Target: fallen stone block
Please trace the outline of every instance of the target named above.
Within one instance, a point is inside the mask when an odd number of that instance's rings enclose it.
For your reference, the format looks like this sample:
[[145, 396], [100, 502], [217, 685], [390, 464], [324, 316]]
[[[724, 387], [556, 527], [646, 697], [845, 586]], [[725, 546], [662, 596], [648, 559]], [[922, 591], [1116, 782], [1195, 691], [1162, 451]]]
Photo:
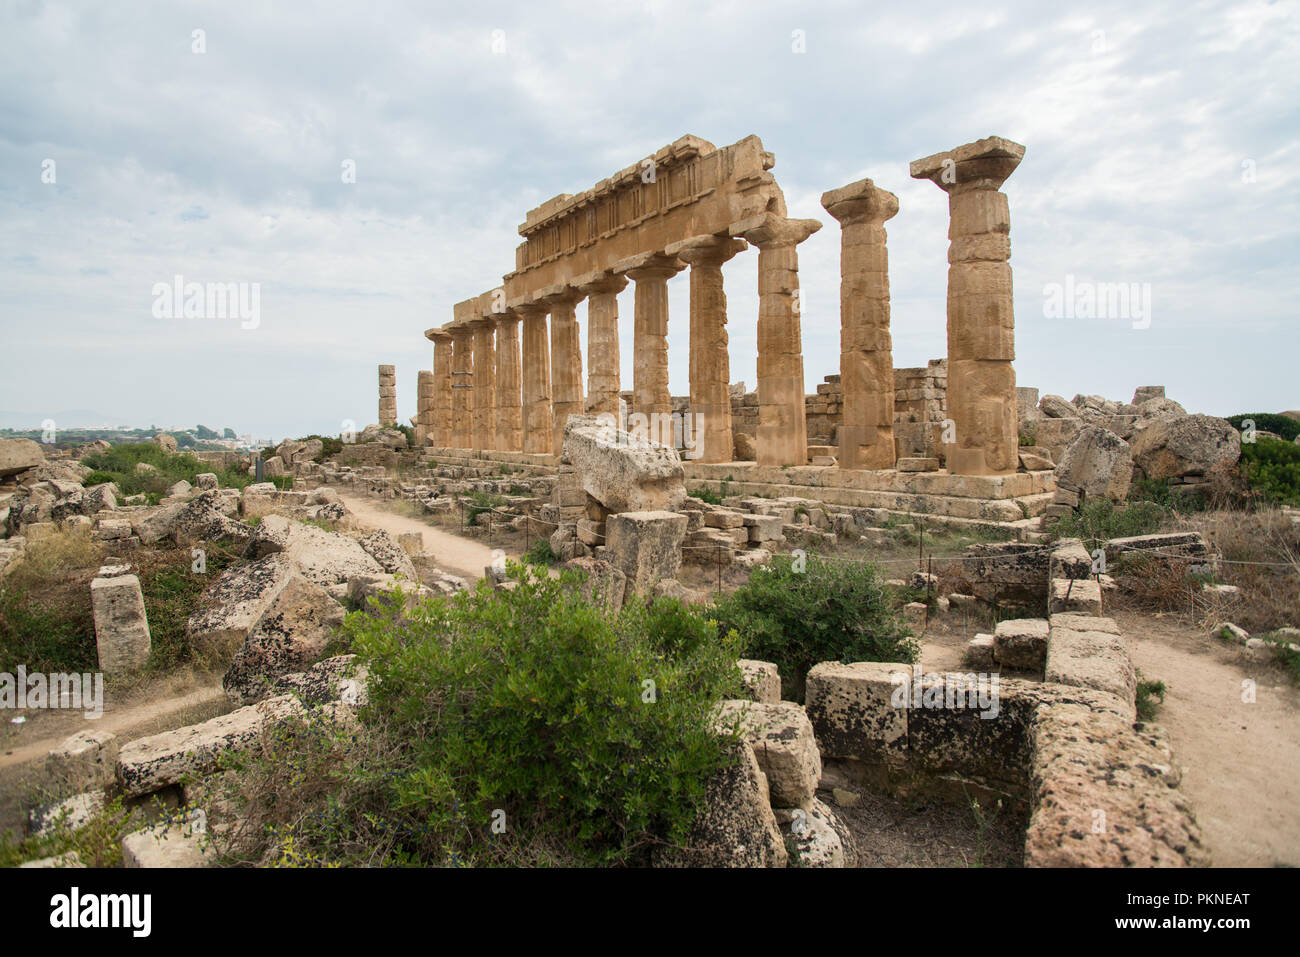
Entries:
[[249, 564], [228, 569], [207, 591], [203, 600], [206, 607], [192, 614], [187, 623], [186, 632], [192, 644], [206, 653], [227, 658], [241, 647], [256, 623], [296, 573], [295, 565], [286, 555], [275, 553]]
[[914, 666], [903, 663], [860, 662], [856, 663], [823, 662], [814, 666], [807, 675], [805, 694], [806, 710], [823, 753], [833, 757], [858, 759], [875, 765], [901, 761], [906, 755], [908, 732], [908, 709], [899, 706], [898, 689], [914, 680]]
[[1113, 630], [1085, 630], [1059, 620], [1062, 616], [1052, 616], [1044, 675], [1046, 681], [1067, 685], [1092, 688], [1114, 694], [1133, 709], [1136, 695], [1136, 678], [1125, 640]]
[[803, 708], [794, 702], [762, 703], [741, 700], [723, 701], [718, 720], [719, 727], [730, 729], [734, 727], [751, 746], [768, 781], [772, 806], [788, 808], [808, 808], [813, 800], [822, 769], [820, 755], [812, 726]]
[[84, 827], [93, 817], [101, 812], [105, 805], [106, 795], [104, 790], [95, 790], [88, 792], [77, 794], [65, 799], [33, 809], [29, 814], [28, 821], [30, 834], [37, 837], [48, 835], [62, 828], [74, 831]]
[[1100, 616], [1102, 612], [1101, 592], [1100, 583], [1091, 579], [1052, 579], [1050, 583], [1049, 606], [1049, 615], [1066, 612]]
[[143, 668], [149, 657], [151, 640], [139, 578], [133, 574], [108, 578], [96, 578], [91, 583], [91, 597], [99, 668], [106, 674], [113, 675], [129, 673]]
[[773, 704], [781, 702], [781, 681], [776, 663], [741, 658], [737, 663], [741, 671], [743, 682], [752, 694], [752, 699], [757, 702]]
[[128, 868], [194, 868], [210, 866], [215, 858], [205, 824], [206, 816], [194, 809], [186, 821], [172, 823], [166, 826], [154, 826], [126, 835], [121, 842], [123, 865]]
[[997, 622], [992, 641], [993, 647], [992, 656], [997, 663], [1008, 668], [1031, 671], [1041, 671], [1046, 661], [1049, 625], [1046, 619], [1013, 619]]
[[615, 566], [619, 567], [638, 590], [649, 590], [657, 580], [676, 578], [681, 564], [681, 548], [686, 530], [686, 517], [682, 514], [663, 511], [643, 511], [611, 515], [607, 521], [607, 557]]
[[116, 735], [111, 732], [90, 730], [76, 733], [48, 752], [45, 763], [45, 777], [57, 789], [83, 791], [106, 787], [114, 779], [119, 744]]

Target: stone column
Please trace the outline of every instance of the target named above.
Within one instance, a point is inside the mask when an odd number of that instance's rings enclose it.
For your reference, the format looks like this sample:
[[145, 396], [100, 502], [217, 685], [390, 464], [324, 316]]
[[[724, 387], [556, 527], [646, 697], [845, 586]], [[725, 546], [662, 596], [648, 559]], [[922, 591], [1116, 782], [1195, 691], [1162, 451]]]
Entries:
[[620, 380], [620, 357], [618, 333], [618, 305], [617, 296], [627, 285], [628, 279], [604, 271], [588, 274], [575, 280], [573, 285], [588, 298], [588, 381], [586, 411], [592, 414], [608, 413], [614, 416], [616, 421], [619, 414]]
[[732, 225], [729, 232], [744, 238], [759, 248], [758, 272], [759, 298], [757, 384], [759, 407], [759, 422], [756, 439], [757, 463], [762, 466], [807, 465], [807, 451], [797, 245], [822, 227], [818, 220], [792, 220], [768, 212]]
[[434, 385], [434, 396], [430, 411], [429, 439], [432, 445], [439, 448], [451, 448], [453, 390], [451, 373], [452, 361], [452, 336], [437, 328], [426, 331], [425, 336], [434, 343], [433, 375]]
[[523, 435], [523, 452], [546, 455], [551, 452], [552, 429], [550, 357], [545, 305], [533, 301], [521, 303], [512, 309], [522, 317]]
[[893, 469], [896, 459], [893, 426], [895, 399], [885, 222], [898, 212], [897, 196], [864, 179], [821, 195], [822, 206], [842, 225], [840, 310], [841, 326], [841, 377], [843, 416], [839, 431], [838, 467], [850, 469]]
[[521, 365], [519, 331], [520, 316], [507, 311], [493, 315], [496, 325], [497, 367], [496, 394], [496, 449], [503, 451], [523, 451], [521, 390]]
[[432, 421], [432, 405], [435, 395], [434, 373], [430, 370], [420, 370], [418, 374], [417, 387], [417, 414], [414, 428], [415, 444], [418, 449], [427, 445]]
[[496, 415], [495, 411], [496, 391], [495, 347], [494, 338], [495, 321], [489, 318], [478, 318], [467, 323], [474, 335], [473, 352], [473, 447], [478, 450], [491, 450], [496, 448]]
[[652, 253], [635, 256], [615, 264], [613, 270], [616, 274], [625, 275], [635, 281], [634, 306], [634, 368], [632, 413], [643, 416], [648, 425], [647, 438], [673, 448], [672, 412], [669, 385], [667, 339], [668, 323], [668, 303], [667, 280], [685, 268], [685, 263], [665, 254]]
[[557, 456], [562, 452], [564, 427], [569, 415], [583, 413], [583, 396], [580, 333], [575, 308], [583, 294], [570, 285], [561, 284], [544, 289], [538, 296], [550, 312], [552, 432], [551, 452]]
[[683, 439], [689, 438], [687, 457], [705, 463], [729, 462], [734, 460], [730, 391], [730, 377], [726, 301], [721, 266], [748, 246], [744, 240], [706, 235], [673, 244], [665, 251], [690, 265], [690, 423], [683, 423]]
[[1023, 158], [1024, 146], [999, 137], [991, 137], [910, 163], [911, 177], [931, 180], [948, 193], [950, 213], [947, 312], [948, 370], [948, 414], [953, 426], [953, 443], [944, 446], [948, 471], [955, 474], [996, 474], [1014, 472], [1018, 466], [1017, 400], [1014, 370], [1014, 321], [1009, 239], [1009, 209], [1007, 196], [998, 189]]
[[451, 448], [468, 449], [473, 447], [473, 341], [472, 332], [466, 325], [453, 325], [449, 330], [453, 338], [451, 387], [452, 391], [452, 423]]
[[395, 365], [378, 365], [379, 388], [378, 423], [384, 427], [391, 427], [396, 425], [397, 419], [395, 379]]

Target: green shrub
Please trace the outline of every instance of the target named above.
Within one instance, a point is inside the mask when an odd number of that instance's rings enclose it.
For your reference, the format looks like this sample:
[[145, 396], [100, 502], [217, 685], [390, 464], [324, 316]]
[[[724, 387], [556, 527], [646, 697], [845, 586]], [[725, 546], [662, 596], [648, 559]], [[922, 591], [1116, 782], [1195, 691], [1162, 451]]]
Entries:
[[1159, 680], [1145, 680], [1139, 669], [1136, 673], [1137, 680], [1136, 693], [1136, 717], [1142, 721], [1149, 721], [1153, 719], [1164, 702], [1167, 691], [1166, 683]]
[[[656, 846], [682, 843], [702, 803], [706, 780], [726, 763], [730, 740], [713, 725], [716, 703], [741, 691], [736, 640], [717, 641], [714, 624], [696, 609], [671, 600], [630, 603], [615, 617], [581, 597], [578, 575], [531, 576], [512, 562], [508, 573], [520, 580], [515, 590], [494, 590], [483, 582], [475, 591], [430, 599], [404, 618], [397, 602], [348, 616], [344, 631], [371, 675], [371, 700], [360, 713], [361, 730], [313, 745], [294, 735], [240, 775], [259, 827], [291, 840], [294, 853], [312, 860], [404, 864], [645, 864]], [[285, 761], [295, 762], [296, 793], [286, 800], [258, 782], [257, 775], [285, 775]], [[321, 775], [320, 800], [308, 809], [295, 804]], [[504, 833], [493, 833], [493, 818], [504, 821]]]
[[810, 555], [802, 572], [793, 556], [779, 555], [768, 565], [756, 569], [746, 584], [718, 601], [713, 610], [720, 636], [735, 631], [740, 637], [746, 657], [775, 662], [779, 667], [786, 696], [801, 701], [806, 671], [823, 660], [913, 662], [919, 658], [919, 646], [891, 608], [889, 594], [875, 567], [866, 562], [832, 562]]
[[703, 486], [690, 490], [686, 493], [691, 497], [711, 505], [720, 506], [722, 503], [723, 496], [714, 492], [707, 487]]
[[1059, 538], [1080, 538], [1086, 543], [1103, 542], [1113, 538], [1134, 536], [1155, 533], [1173, 517], [1172, 511], [1155, 501], [1133, 501], [1120, 508], [1107, 499], [1097, 499], [1086, 503], [1074, 513], [1062, 517], [1053, 529], [1053, 534]]
[[523, 556], [523, 560], [528, 564], [548, 566], [559, 562], [559, 556], [553, 551], [548, 538], [540, 538], [532, 544]]
[[[109, 481], [115, 482], [122, 495], [147, 494], [154, 503], [172, 485], [181, 480], [194, 484], [197, 474], [212, 472], [216, 474], [221, 487], [244, 488], [254, 480], [246, 471], [237, 467], [222, 469], [204, 463], [190, 453], [170, 453], [152, 442], [140, 442], [115, 445], [109, 449], [89, 455], [81, 461], [93, 471], [83, 484], [87, 486]], [[141, 474], [135, 470], [139, 462], [153, 466], [154, 471]], [[293, 484], [291, 476], [276, 480], [277, 487], [288, 488]]]
[[1248, 419], [1253, 421], [1256, 429], [1271, 432], [1290, 442], [1294, 442], [1300, 434], [1300, 422], [1287, 416], [1270, 413], [1246, 413], [1228, 417], [1227, 421], [1240, 431], [1243, 427], [1243, 422]]
[[1300, 445], [1260, 436], [1252, 443], [1243, 443], [1239, 467], [1250, 489], [1267, 502], [1273, 504], [1286, 504], [1300, 506]]

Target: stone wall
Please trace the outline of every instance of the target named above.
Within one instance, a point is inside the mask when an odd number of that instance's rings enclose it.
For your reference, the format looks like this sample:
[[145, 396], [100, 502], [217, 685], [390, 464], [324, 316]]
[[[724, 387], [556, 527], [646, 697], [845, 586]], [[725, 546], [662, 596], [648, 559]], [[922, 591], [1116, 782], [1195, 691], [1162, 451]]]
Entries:
[[927, 367], [895, 369], [895, 415], [894, 432], [897, 458], [925, 457], [942, 459], [942, 451], [938, 441], [938, 433], [942, 433], [942, 424], [947, 415], [947, 359], [929, 360]]

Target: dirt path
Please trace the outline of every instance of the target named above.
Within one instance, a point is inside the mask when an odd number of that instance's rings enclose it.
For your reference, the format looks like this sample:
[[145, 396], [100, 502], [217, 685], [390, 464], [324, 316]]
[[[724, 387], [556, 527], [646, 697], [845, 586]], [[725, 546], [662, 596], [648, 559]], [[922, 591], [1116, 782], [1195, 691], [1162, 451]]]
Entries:
[[492, 563], [494, 549], [486, 545], [448, 533], [425, 521], [389, 510], [385, 503], [372, 498], [353, 495], [340, 495], [342, 502], [353, 514], [358, 522], [369, 527], [383, 529], [395, 535], [406, 532], [418, 532], [423, 535], [424, 551], [440, 569], [472, 581], [483, 577], [484, 568]]
[[[1114, 616], [1129, 641], [1134, 662], [1147, 680], [1162, 680], [1168, 687], [1165, 701], [1154, 721], [1170, 733], [1177, 763], [1184, 769], [1181, 788], [1192, 804], [1215, 866], [1300, 866], [1300, 821], [1295, 814], [1300, 797], [1300, 761], [1295, 760], [1300, 742], [1300, 695], [1277, 666], [1253, 661], [1243, 651], [1220, 644], [1184, 622], [1171, 618], [1120, 612]], [[1255, 681], [1255, 703], [1243, 703], [1243, 680]]]

